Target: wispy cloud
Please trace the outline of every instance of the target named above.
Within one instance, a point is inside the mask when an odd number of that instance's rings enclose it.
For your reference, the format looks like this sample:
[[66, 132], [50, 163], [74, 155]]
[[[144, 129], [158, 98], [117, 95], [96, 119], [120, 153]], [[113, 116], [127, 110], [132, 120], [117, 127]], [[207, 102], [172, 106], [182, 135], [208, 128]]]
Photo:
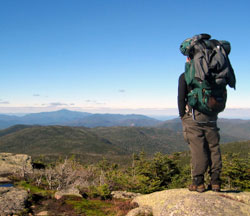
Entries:
[[66, 107], [75, 106], [75, 103], [71, 103], [67, 104], [69, 103], [56, 102], [52, 102], [50, 103], [44, 103], [40, 105], [43, 107], [51, 107], [49, 108], [54, 107], [61, 107], [64, 106], [62, 107], [68, 106]]
[[127, 92], [123, 89], [119, 89], [118, 92], [120, 93], [124, 93]]
[[33, 94], [33, 97], [43, 97], [48, 98], [48, 96], [46, 95], [37, 94]]
[[85, 100], [85, 102], [90, 103], [95, 103], [95, 101], [93, 100]]
[[59, 102], [53, 102], [48, 104], [50, 106], [68, 106], [68, 104]]
[[0, 104], [10, 104], [10, 102], [8, 101], [0, 101]]
[[87, 99], [89, 100], [85, 100], [85, 102], [93, 105], [104, 105], [107, 103], [101, 102], [99, 102], [95, 100], [91, 100]]

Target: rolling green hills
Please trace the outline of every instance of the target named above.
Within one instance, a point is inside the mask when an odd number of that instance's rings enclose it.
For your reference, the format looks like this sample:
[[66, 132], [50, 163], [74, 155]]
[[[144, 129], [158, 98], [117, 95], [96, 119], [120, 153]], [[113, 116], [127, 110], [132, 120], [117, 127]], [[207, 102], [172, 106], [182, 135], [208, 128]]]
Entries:
[[4, 152], [23, 153], [28, 154], [36, 158], [42, 156], [46, 157], [50, 160], [61, 156], [74, 155], [82, 161], [92, 162], [100, 159], [103, 157], [109, 158], [115, 161], [119, 161], [131, 157], [132, 153], [136, 153], [143, 151], [149, 155], [152, 155], [156, 152], [160, 151], [164, 153], [170, 153], [176, 151], [186, 150], [187, 146], [184, 141], [181, 133], [174, 132], [168, 129], [156, 128], [134, 127], [110, 127], [90, 128], [78, 127], [56, 126], [34, 126], [30, 127], [18, 125], [18, 126], [13, 127], [0, 131], [0, 151]]
[[[170, 130], [170, 129], [162, 127], [101, 127], [93, 128], [60, 126], [37, 126], [17, 125], [0, 131], [0, 152], [22, 153], [30, 155], [34, 158], [42, 157], [49, 161], [58, 159], [60, 157], [75, 155], [80, 161], [90, 163], [98, 161], [104, 157], [110, 160], [121, 163], [126, 163], [125, 161], [130, 159], [132, 154], [144, 151], [148, 156], [152, 156], [156, 152], [168, 153], [179, 152], [188, 150], [188, 145], [184, 142], [182, 132]], [[238, 142], [238, 144], [222, 144], [222, 151], [226, 152], [239, 151], [249, 153], [249, 144], [241, 144], [244, 142]], [[229, 136], [225, 138], [232, 142], [232, 138]]]
[[239, 154], [239, 157], [242, 158], [249, 158], [250, 154], [250, 139], [249, 141], [239, 142], [225, 143], [227, 144], [221, 145], [221, 150], [222, 154]]
[[187, 145], [183, 139], [182, 133], [172, 131], [168, 129], [164, 128], [158, 128], [136, 127], [102, 127], [98, 128], [91, 129], [100, 136], [107, 139], [126, 150], [126, 151], [131, 153], [135, 152], [144, 151], [149, 154], [153, 154], [155, 152], [169, 153], [177, 151], [182, 151], [187, 149]]
[[99, 137], [99, 136], [86, 128], [77, 128], [61, 126], [34, 126], [29, 128], [25, 128], [12, 133], [10, 133], [4, 136], [0, 137], [0, 151], [5, 152], [20, 153], [24, 153], [36, 157], [43, 155], [50, 158], [68, 155], [79, 155], [84, 158], [85, 156], [88, 160], [92, 157], [97, 158], [101, 158], [106, 155], [124, 155], [125, 151], [118, 147], [114, 145], [104, 138]]
[[[219, 118], [218, 121], [218, 126], [220, 129], [221, 143], [226, 143], [230, 142], [241, 141], [250, 140], [250, 120], [231, 119], [227, 119]], [[160, 123], [157, 127], [162, 128], [167, 128], [174, 131], [179, 132], [183, 131], [182, 130], [182, 124], [180, 118], [175, 118], [177, 119], [168, 120]]]
[[12, 126], [6, 129], [0, 130], [0, 137], [16, 132], [23, 129], [32, 127], [34, 126], [26, 125], [16, 125]]
[[[93, 114], [85, 112], [80, 112], [63, 109], [57, 111], [28, 114], [21, 116], [0, 115], [0, 129], [7, 129], [4, 131], [0, 131], [0, 136], [20, 129], [19, 127], [29, 127], [32, 125], [39, 125], [46, 126], [59, 125], [73, 127], [86, 127], [95, 129], [97, 127], [110, 127], [113, 129], [106, 129], [98, 130], [99, 133], [106, 133], [107, 136], [109, 133], [103, 131], [110, 131], [117, 137], [119, 130], [113, 128], [120, 127], [150, 127], [151, 132], [153, 132], [159, 135], [159, 129], [168, 129], [173, 131], [178, 134], [182, 132], [182, 126], [180, 118], [164, 121], [160, 121], [150, 117], [143, 115], [130, 114], [126, 115], [116, 114]], [[227, 119], [219, 118], [218, 122], [218, 126], [220, 129], [221, 143], [225, 143], [239, 141], [250, 140], [250, 120], [232, 119]], [[165, 138], [162, 140], [172, 143], [171, 139], [169, 140]], [[127, 137], [121, 134], [121, 139], [127, 139]], [[154, 140], [157, 147], [159, 141]], [[132, 145], [129, 146], [124, 146], [129, 149]], [[172, 144], [171, 149], [175, 146]], [[124, 133], [124, 130], [119, 131]], [[155, 130], [151, 128], [158, 128]], [[140, 139], [143, 139], [142, 135]]]

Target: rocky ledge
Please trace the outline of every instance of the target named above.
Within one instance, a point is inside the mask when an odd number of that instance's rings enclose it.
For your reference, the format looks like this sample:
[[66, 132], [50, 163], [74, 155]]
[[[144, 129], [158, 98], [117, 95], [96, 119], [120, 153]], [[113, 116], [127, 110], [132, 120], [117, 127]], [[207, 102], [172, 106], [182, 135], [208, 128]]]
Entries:
[[0, 153], [0, 216], [13, 215], [17, 215], [24, 210], [27, 203], [28, 198], [28, 194], [26, 190], [21, 189], [13, 187], [12, 182], [9, 178], [14, 174], [21, 173], [19, 174], [25, 173], [32, 172], [32, 164], [31, 157], [27, 155], [23, 154]]
[[27, 172], [32, 172], [33, 166], [32, 168], [32, 163], [31, 156], [30, 156], [23, 154], [4, 153], [0, 153], [0, 175], [2, 176], [6, 176], [17, 173], [18, 172], [24, 172], [29, 173]]
[[157, 192], [151, 194], [138, 196], [131, 201], [137, 203], [139, 207], [130, 211], [127, 216], [145, 215], [162, 216], [225, 216], [223, 215], [232, 216], [249, 216], [250, 208], [250, 192], [240, 192], [226, 191], [217, 193], [217, 192], [208, 191], [203, 193], [191, 192], [186, 189], [171, 189], [173, 190], [168, 190]]
[[0, 187], [0, 215], [3, 216], [15, 214], [21, 213], [20, 212], [25, 209], [26, 202], [28, 198], [28, 194], [27, 191], [20, 189], [12, 187]]

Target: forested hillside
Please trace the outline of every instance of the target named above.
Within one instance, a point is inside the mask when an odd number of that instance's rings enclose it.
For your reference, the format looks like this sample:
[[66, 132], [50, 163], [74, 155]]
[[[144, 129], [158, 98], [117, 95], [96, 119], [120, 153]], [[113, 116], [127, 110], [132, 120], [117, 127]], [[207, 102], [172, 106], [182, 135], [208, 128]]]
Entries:
[[174, 132], [168, 129], [156, 128], [134, 127], [115, 127], [93, 128], [59, 126], [34, 126], [30, 127], [18, 125], [13, 127], [0, 131], [0, 151], [4, 152], [23, 153], [36, 157], [42, 156], [50, 159], [52, 158], [56, 159], [60, 156], [75, 155], [82, 161], [89, 162], [93, 162], [99, 160], [103, 157], [109, 158], [115, 161], [127, 160], [127, 157], [134, 153], [145, 151], [147, 154], [152, 155], [156, 152], [169, 153], [179, 151], [187, 150], [187, 146], [183, 139], [182, 134]]
[[[42, 157], [50, 161], [55, 160], [60, 157], [75, 155], [80, 161], [85, 162], [92, 163], [100, 160], [104, 157], [112, 161], [124, 164], [133, 153], [145, 152], [149, 157], [154, 155], [156, 152], [160, 152], [164, 154], [169, 154], [175, 152], [180, 152], [188, 150], [188, 146], [183, 139], [182, 132], [174, 131], [167, 128], [145, 127], [103, 127], [91, 128], [79, 127], [57, 126], [37, 126], [17, 125], [0, 131], [0, 151], [3, 152], [22, 153], [30, 155], [36, 158]], [[240, 144], [243, 142], [237, 142], [237, 144], [222, 144], [222, 151], [229, 151], [223, 148], [230, 149], [229, 152], [238, 151], [245, 153], [249, 151], [249, 146]], [[232, 140], [229, 135], [224, 140]]]
[[[226, 143], [230, 142], [239, 141], [250, 140], [250, 120], [230, 119], [220, 119], [219, 117], [218, 122], [218, 127], [220, 128], [221, 142], [222, 143]], [[163, 128], [167, 128], [174, 131], [179, 132], [183, 131], [182, 130], [182, 124], [180, 119], [176, 117], [176, 119], [169, 120], [162, 122], [158, 125], [158, 127]]]

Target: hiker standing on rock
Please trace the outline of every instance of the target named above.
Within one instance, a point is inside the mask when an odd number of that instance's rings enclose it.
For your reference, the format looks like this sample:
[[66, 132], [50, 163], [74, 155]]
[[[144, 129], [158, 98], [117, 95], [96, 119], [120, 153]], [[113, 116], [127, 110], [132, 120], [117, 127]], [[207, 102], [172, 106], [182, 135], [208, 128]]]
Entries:
[[191, 152], [192, 178], [192, 183], [189, 187], [190, 191], [204, 192], [206, 188], [204, 184], [204, 175], [209, 167], [208, 171], [211, 179], [210, 186], [213, 191], [220, 191], [221, 182], [220, 175], [222, 167], [221, 154], [219, 144], [220, 139], [219, 130], [217, 123], [218, 113], [224, 110], [227, 96], [226, 85], [235, 88], [236, 81], [233, 69], [228, 58], [230, 50], [230, 42], [224, 41], [210, 40], [211, 35], [205, 34], [201, 34], [185, 40], [181, 45], [180, 49], [183, 55], [187, 56], [187, 61], [185, 65], [185, 72], [180, 75], [178, 89], [178, 106], [179, 112], [182, 122], [184, 138], [188, 144]]

